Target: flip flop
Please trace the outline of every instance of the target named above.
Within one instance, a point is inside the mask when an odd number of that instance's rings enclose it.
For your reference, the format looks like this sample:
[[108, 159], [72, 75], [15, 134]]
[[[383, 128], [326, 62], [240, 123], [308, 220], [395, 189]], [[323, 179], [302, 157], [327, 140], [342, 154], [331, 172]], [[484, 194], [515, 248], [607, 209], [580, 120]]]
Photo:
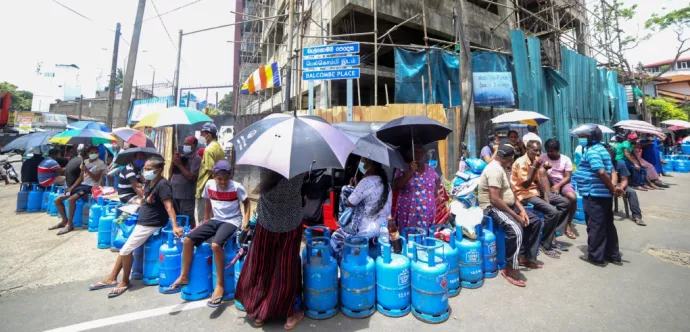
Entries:
[[522, 261], [519, 261], [519, 266], [523, 266], [527, 267], [531, 269], [539, 269], [543, 268], [543, 264], [538, 263], [534, 261], [528, 260], [526, 262]]
[[89, 285], [89, 291], [93, 291], [98, 290], [109, 288], [113, 288], [118, 284], [117, 280], [115, 283], [111, 284], [106, 284], [102, 282], [99, 282], [95, 284]]
[[304, 313], [303, 310], [297, 319], [294, 323], [295, 324], [290, 325], [286, 322], [284, 326], [284, 329], [287, 330], [291, 330], [295, 328], [304, 317]]
[[220, 306], [221, 305], [223, 296], [218, 296], [220, 297], [213, 297], [209, 300], [207, 302], [207, 306], [211, 308], [216, 308]]
[[565, 235], [569, 238], [571, 239], [575, 239], [577, 238], [575, 234], [573, 233], [575, 232], [570, 231], [566, 231]]
[[73, 231], [74, 229], [73, 227], [71, 228], [64, 227], [57, 233], [58, 237], [59, 235], [63, 235]]
[[126, 285], [128, 286], [120, 287], [116, 287], [108, 294], [108, 298], [113, 298], [117, 297], [121, 295], [125, 292], [130, 288], [130, 285]]
[[565, 252], [569, 251], [568, 247], [562, 244], [555, 241], [553, 242], [552, 243], [552, 247], [555, 247], [555, 249]]
[[256, 328], [260, 328], [260, 327], [264, 326], [265, 322], [264, 321], [259, 319], [255, 319], [254, 322], [253, 326]]
[[510, 283], [516, 286], [521, 287], [526, 287], [526, 285], [524, 281], [514, 279], [506, 274], [505, 270], [502, 270], [501, 273], [502, 276]]
[[560, 255], [556, 252], [558, 251], [552, 249], [548, 250], [546, 249], [542, 246], [541, 245], [539, 250], [545, 254], [546, 255], [554, 259], [560, 259]]
[[56, 224], [55, 225], [48, 228], [48, 230], [54, 230], [64, 228], [66, 225], [66, 223], [64, 224], [61, 222]]
[[189, 284], [187, 283], [174, 283], [167, 289], [163, 291], [163, 294], [175, 294], [179, 292], [180, 292], [181, 288], [186, 286]]

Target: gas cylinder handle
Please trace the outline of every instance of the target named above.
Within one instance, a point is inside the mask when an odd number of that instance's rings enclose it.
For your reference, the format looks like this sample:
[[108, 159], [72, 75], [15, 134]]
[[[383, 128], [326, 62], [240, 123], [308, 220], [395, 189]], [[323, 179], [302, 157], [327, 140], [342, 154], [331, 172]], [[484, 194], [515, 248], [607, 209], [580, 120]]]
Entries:
[[381, 255], [383, 262], [387, 264], [391, 263], [392, 259], [392, 253], [391, 240], [388, 238], [382, 237], [378, 239], [379, 245], [379, 250], [381, 251]]
[[489, 216], [484, 216], [483, 218], [483, 222], [487, 222], [488, 226], [488, 228], [492, 233], [496, 233], [494, 231], [493, 219]]
[[408, 252], [407, 239], [406, 239], [403, 237], [398, 238], [402, 241], [402, 249], [401, 253], [403, 256], [407, 256]]
[[330, 237], [330, 230], [328, 227], [324, 226], [316, 225], [318, 226], [312, 226], [307, 228], [305, 232], [305, 237], [309, 240], [312, 236], [312, 232], [315, 230], [319, 230], [323, 233], [323, 237]]

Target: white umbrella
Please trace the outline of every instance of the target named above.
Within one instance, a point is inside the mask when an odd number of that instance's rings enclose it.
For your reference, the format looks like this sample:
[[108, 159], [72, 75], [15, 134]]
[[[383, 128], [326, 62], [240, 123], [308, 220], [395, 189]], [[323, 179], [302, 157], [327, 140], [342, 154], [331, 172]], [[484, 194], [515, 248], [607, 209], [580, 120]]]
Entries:
[[661, 123], [669, 126], [679, 126], [687, 128], [690, 128], [690, 123], [689, 121], [679, 120], [666, 120], [661, 122]]
[[652, 134], [656, 136], [663, 137], [665, 137], [661, 129], [654, 127], [641, 126], [631, 125], [623, 125], [618, 127], [620, 127], [620, 128], [641, 133]]
[[[588, 130], [589, 128], [592, 124], [584, 124], [579, 126], [578, 126], [570, 130], [571, 135], [574, 136], [579, 136], [579, 133], [585, 130]], [[596, 124], [598, 125], [597, 126], [602, 132], [602, 134], [613, 134], [616, 132], [615, 131], [605, 126]]]
[[646, 127], [659, 130], [660, 129], [651, 124], [647, 122], [639, 120], [624, 120], [617, 122], [613, 127], [631, 126], [636, 127]]
[[495, 124], [500, 123], [512, 123], [516, 122], [524, 124], [536, 126], [550, 120], [549, 118], [539, 113], [531, 111], [525, 111], [518, 110], [502, 114], [490, 120]]

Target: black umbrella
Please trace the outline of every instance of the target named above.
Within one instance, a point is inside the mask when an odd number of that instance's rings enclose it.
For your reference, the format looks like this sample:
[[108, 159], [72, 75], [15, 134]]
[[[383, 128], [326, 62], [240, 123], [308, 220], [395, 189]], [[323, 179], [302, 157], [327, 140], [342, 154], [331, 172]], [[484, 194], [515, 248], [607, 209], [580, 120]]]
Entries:
[[35, 132], [37, 133], [28, 134], [17, 138], [13, 140], [4, 147], [3, 147], [1, 151], [2, 153], [9, 152], [15, 150], [26, 150], [33, 147], [39, 147], [50, 143], [47, 141], [58, 133], [56, 132]]
[[149, 147], [137, 147], [135, 148], [130, 148], [120, 152], [116, 158], [115, 163], [119, 165], [126, 165], [132, 162], [136, 153], [143, 152], [148, 158], [152, 156], [157, 156], [162, 158], [162, 156], [156, 149]]
[[441, 140], [445, 140], [452, 130], [439, 122], [431, 119], [425, 116], [404, 116], [390, 121], [384, 125], [376, 132], [376, 136], [382, 141], [397, 146], [407, 145], [414, 142], [424, 145]]
[[402, 157], [398, 151], [375, 137], [373, 133], [357, 140], [353, 154], [369, 159], [390, 167], [401, 169], [405, 169], [408, 167], [404, 162]]

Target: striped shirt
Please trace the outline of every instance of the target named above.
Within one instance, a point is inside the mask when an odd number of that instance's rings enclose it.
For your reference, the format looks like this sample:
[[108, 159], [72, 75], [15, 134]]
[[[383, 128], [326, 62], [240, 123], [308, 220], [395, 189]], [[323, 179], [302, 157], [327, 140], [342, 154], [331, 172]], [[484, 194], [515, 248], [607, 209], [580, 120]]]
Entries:
[[213, 218], [222, 222], [227, 222], [239, 227], [241, 226], [242, 218], [242, 213], [240, 207], [240, 201], [245, 201], [248, 196], [246, 191], [240, 183], [230, 180], [227, 187], [223, 190], [219, 189], [214, 179], [209, 179], [206, 184], [204, 191], [202, 194], [202, 199], [210, 199], [213, 213]]
[[577, 184], [577, 189], [580, 195], [584, 197], [588, 196], [597, 197], [612, 197], [612, 193], [595, 172], [603, 170], [610, 176], [613, 169], [613, 166], [610, 154], [602, 144], [596, 144], [586, 149], [577, 170], [573, 176]]
[[121, 202], [125, 203], [127, 202], [136, 195], [136, 193], [133, 188], [132, 181], [138, 182], [138, 173], [139, 169], [134, 167], [132, 164], [128, 164], [119, 174], [118, 195]]
[[41, 161], [37, 169], [38, 176], [38, 180], [41, 186], [45, 187], [51, 185], [55, 180], [58, 175], [57, 172], [61, 167], [55, 159], [47, 157], [42, 161]]

